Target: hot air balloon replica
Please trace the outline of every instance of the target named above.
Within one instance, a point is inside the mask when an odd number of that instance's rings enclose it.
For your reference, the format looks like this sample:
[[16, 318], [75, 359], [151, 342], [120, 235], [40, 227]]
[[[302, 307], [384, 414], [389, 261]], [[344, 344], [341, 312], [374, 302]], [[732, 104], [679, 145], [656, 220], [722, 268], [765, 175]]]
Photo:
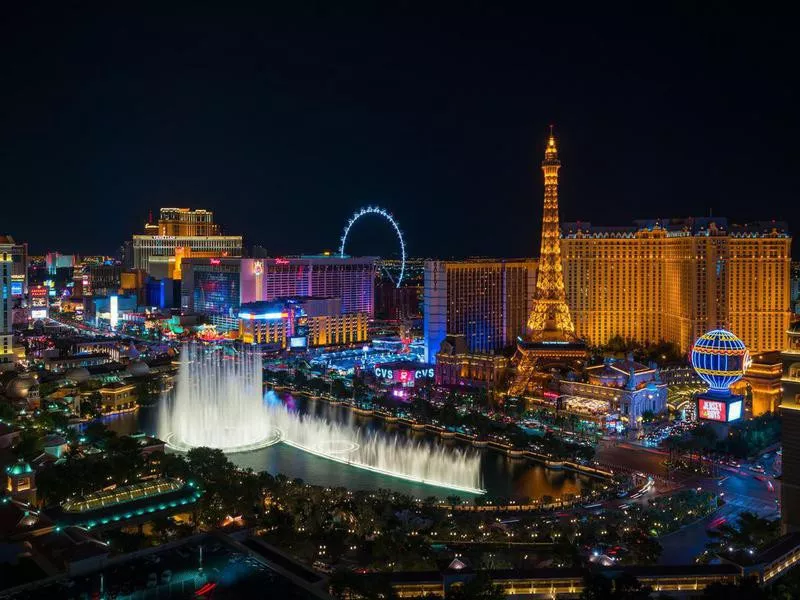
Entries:
[[733, 394], [730, 390], [731, 386], [742, 378], [751, 362], [749, 353], [743, 341], [734, 334], [724, 329], [715, 329], [704, 334], [697, 339], [691, 351], [692, 366], [700, 378], [708, 385], [709, 389], [698, 396], [697, 415], [700, 420], [721, 423], [727, 423], [741, 419], [743, 412], [743, 396]]

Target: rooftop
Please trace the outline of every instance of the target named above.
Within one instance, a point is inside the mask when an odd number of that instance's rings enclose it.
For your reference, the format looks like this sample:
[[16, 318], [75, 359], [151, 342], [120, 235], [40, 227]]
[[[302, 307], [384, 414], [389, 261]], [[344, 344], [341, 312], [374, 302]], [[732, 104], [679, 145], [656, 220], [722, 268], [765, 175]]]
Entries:
[[612, 360], [599, 365], [594, 365], [585, 369], [588, 371], [596, 370], [601, 371], [615, 371], [622, 374], [629, 375], [632, 369], [637, 374], [651, 371], [654, 370], [650, 367], [629, 359], [623, 360]]
[[184, 487], [184, 483], [178, 480], [159, 479], [151, 481], [138, 483], [126, 486], [119, 487], [113, 490], [90, 493], [75, 500], [67, 501], [63, 503], [62, 507], [65, 512], [72, 513], [83, 513], [121, 504], [144, 498], [150, 498], [179, 490]]
[[694, 237], [717, 236], [748, 237], [789, 237], [788, 223], [781, 221], [757, 221], [740, 225], [728, 223], [728, 219], [724, 217], [689, 217], [685, 218], [657, 219], [646, 219], [634, 220], [631, 225], [615, 226], [594, 225], [588, 221], [566, 222], [562, 224], [562, 235], [567, 238], [588, 237], [632, 238], [641, 233], [661, 234], [665, 237]]

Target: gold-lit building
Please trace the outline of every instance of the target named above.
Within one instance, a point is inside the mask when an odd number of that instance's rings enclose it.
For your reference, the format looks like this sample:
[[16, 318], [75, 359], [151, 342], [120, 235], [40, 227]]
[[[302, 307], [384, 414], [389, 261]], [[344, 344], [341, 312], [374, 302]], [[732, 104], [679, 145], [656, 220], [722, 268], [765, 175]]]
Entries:
[[702, 332], [721, 327], [736, 333], [753, 353], [783, 349], [786, 340], [785, 333], [789, 324], [791, 239], [784, 222], [766, 222], [740, 226], [728, 224], [725, 218], [692, 218], [634, 222], [632, 227], [594, 227], [589, 223], [568, 223], [563, 225], [561, 244], [567, 302], [572, 313], [577, 335], [593, 345], [602, 345], [615, 336], [643, 343], [665, 340], [677, 343], [683, 351], [688, 351]]
[[120, 382], [115, 382], [106, 385], [100, 388], [99, 392], [102, 398], [102, 412], [107, 413], [135, 408], [137, 399], [136, 386], [132, 384], [124, 384]]
[[204, 209], [174, 208], [161, 208], [158, 223], [158, 235], [165, 236], [213, 236], [220, 235], [220, 229], [218, 224], [214, 223], [213, 212]]
[[[368, 338], [367, 334], [368, 316], [365, 312], [345, 314], [308, 317], [308, 347], [344, 345], [366, 342]], [[263, 320], [250, 320], [240, 319], [239, 337], [243, 342], [253, 344], [275, 344], [286, 349], [289, 345], [289, 326], [285, 319], [271, 321]]]
[[744, 395], [748, 399], [745, 408], [747, 418], [757, 417], [767, 413], [777, 412], [781, 400], [782, 392], [781, 380], [783, 373], [783, 367], [780, 353], [776, 351], [757, 354], [751, 357], [751, 364], [747, 369], [743, 378], [730, 387], [734, 394]]
[[161, 208], [158, 224], [146, 223], [144, 235], [134, 235], [131, 245], [132, 261], [131, 267], [145, 270], [149, 274], [158, 278], [181, 279], [181, 260], [192, 257], [199, 258], [238, 257], [242, 255], [242, 236], [222, 235], [218, 224], [214, 223], [213, 212], [201, 209], [193, 210], [186, 208]]
[[783, 530], [800, 531], [800, 321], [792, 325], [787, 332], [788, 336], [788, 343], [781, 355], [783, 366], [782, 388], [783, 392], [780, 410], [782, 421], [782, 455], [783, 473], [781, 483], [781, 509]]
[[436, 355], [435, 374], [436, 385], [465, 386], [493, 389], [500, 387], [507, 376], [511, 365], [510, 358], [501, 354], [477, 353], [469, 353], [464, 335], [447, 335]]
[[318, 346], [345, 345], [366, 342], [367, 338], [368, 315], [364, 313], [348, 313], [350, 314], [329, 315], [313, 317], [309, 317], [308, 321], [309, 329], [309, 346], [313, 347]]
[[368, 341], [368, 327], [369, 315], [365, 312], [341, 313], [341, 300], [337, 298], [319, 298], [307, 297], [243, 304], [238, 314], [239, 324], [239, 337], [244, 343], [270, 345], [284, 349], [359, 344]]

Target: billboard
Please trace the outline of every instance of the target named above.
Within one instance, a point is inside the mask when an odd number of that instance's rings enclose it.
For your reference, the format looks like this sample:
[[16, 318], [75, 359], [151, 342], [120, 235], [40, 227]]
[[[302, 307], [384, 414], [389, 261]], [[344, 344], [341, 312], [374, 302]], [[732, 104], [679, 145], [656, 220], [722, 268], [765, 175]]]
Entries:
[[34, 319], [41, 319], [47, 317], [47, 309], [49, 304], [48, 297], [49, 288], [39, 285], [37, 286], [29, 287], [29, 294], [31, 310], [31, 317]]
[[742, 417], [743, 400], [737, 400], [728, 404], [728, 416], [727, 421], [729, 422], [737, 420]]
[[289, 338], [289, 345], [291, 349], [298, 348], [306, 348], [307, 346], [308, 338], [304, 336], [293, 336]]
[[119, 299], [117, 295], [111, 295], [109, 301], [110, 299], [110, 325], [112, 329], [116, 329], [119, 319]]
[[46, 307], [48, 303], [47, 299], [48, 297], [48, 287], [38, 285], [30, 287], [29, 294], [31, 302], [31, 307]]
[[698, 414], [700, 419], [721, 422], [727, 422], [727, 404], [722, 401], [712, 400], [701, 398], [699, 401]]
[[11, 296], [21, 296], [23, 293], [23, 281], [15, 281], [11, 280]]
[[743, 399], [734, 397], [737, 399], [729, 402], [704, 398], [700, 398], [698, 404], [698, 415], [700, 419], [719, 422], [731, 422], [741, 419], [743, 410]]

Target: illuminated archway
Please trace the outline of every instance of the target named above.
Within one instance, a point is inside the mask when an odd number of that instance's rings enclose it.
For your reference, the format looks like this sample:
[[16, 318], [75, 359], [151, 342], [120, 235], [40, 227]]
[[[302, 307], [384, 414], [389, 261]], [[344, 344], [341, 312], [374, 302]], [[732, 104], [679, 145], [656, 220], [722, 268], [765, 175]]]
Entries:
[[399, 240], [401, 252], [401, 263], [399, 276], [396, 282], [396, 287], [400, 287], [404, 274], [406, 260], [405, 243], [401, 231], [397, 222], [389, 212], [379, 207], [368, 206], [357, 211], [350, 217], [344, 229], [340, 242], [339, 254], [343, 259], [345, 256], [345, 244], [350, 230], [357, 220], [366, 215], [371, 214], [379, 215], [388, 221], [394, 229]]

